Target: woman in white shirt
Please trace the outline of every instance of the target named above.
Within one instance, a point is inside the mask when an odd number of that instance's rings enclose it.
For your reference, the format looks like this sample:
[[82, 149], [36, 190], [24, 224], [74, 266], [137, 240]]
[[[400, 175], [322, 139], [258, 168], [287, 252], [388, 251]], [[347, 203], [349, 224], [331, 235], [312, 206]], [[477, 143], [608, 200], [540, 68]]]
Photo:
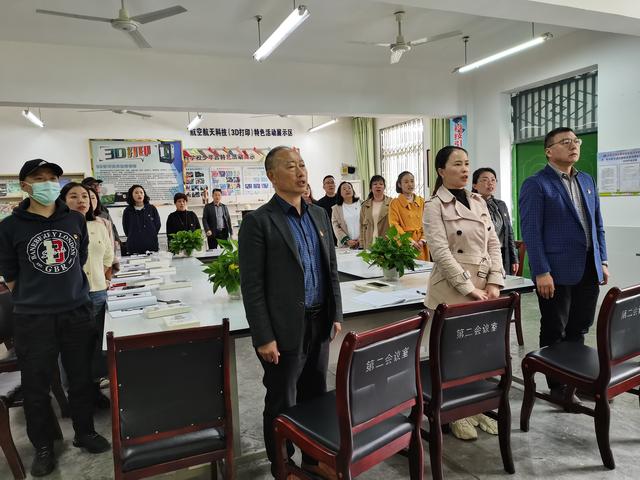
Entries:
[[332, 208], [332, 222], [334, 233], [340, 245], [356, 249], [360, 247], [360, 212], [361, 208], [359, 198], [355, 196], [353, 186], [348, 182], [342, 182], [339, 187], [336, 196], [337, 199], [336, 204]]

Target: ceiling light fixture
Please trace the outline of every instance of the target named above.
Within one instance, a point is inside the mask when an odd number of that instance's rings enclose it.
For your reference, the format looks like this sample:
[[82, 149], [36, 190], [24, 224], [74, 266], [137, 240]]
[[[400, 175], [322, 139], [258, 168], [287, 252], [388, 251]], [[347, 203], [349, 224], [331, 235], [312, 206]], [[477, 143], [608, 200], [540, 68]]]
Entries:
[[338, 122], [338, 119], [336, 118], [331, 119], [325, 122], [315, 126], [313, 126], [313, 116], [312, 118], [312, 127], [308, 129], [308, 133], [312, 133], [327, 127]]
[[[295, 7], [294, 1], [294, 9], [291, 13], [269, 37], [265, 42], [260, 45], [253, 55], [254, 59], [259, 62], [263, 61], [292, 33], [309, 17], [310, 13], [306, 6], [302, 5]], [[258, 23], [258, 30], [260, 38], [260, 21], [262, 17], [258, 15], [256, 19]]]
[[22, 111], [22, 115], [28, 120], [38, 127], [42, 128], [45, 126], [44, 123], [41, 119], [41, 113], [39, 108], [39, 116], [36, 115], [28, 108]]
[[552, 34], [547, 32], [526, 42], [507, 49], [471, 63], [457, 68], [453, 70], [453, 73], [465, 73], [474, 70], [487, 64], [517, 53], [535, 46], [539, 45], [552, 38]]
[[194, 129], [202, 122], [203, 118], [203, 114], [198, 113], [191, 121], [190, 116], [190, 114], [188, 113], [189, 122], [187, 126], [187, 128], [189, 131]]

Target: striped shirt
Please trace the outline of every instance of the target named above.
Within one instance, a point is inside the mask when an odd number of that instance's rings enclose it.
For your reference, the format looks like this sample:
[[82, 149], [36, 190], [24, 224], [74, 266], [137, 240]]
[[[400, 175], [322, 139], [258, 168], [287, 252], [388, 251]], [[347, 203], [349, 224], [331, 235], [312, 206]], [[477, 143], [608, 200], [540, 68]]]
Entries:
[[550, 163], [549, 164], [560, 177], [562, 182], [570, 197], [577, 213], [581, 224], [585, 233], [587, 250], [591, 250], [593, 247], [591, 236], [591, 227], [587, 212], [584, 203], [580, 186], [577, 180], [578, 171], [572, 166], [570, 176], [563, 172], [562, 172]]
[[298, 250], [304, 273], [305, 299], [305, 307], [317, 306], [324, 303], [325, 287], [325, 278], [322, 266], [322, 260], [318, 233], [308, 210], [308, 205], [302, 200], [301, 205], [301, 215], [299, 215], [297, 209], [276, 194], [277, 200], [284, 213]]

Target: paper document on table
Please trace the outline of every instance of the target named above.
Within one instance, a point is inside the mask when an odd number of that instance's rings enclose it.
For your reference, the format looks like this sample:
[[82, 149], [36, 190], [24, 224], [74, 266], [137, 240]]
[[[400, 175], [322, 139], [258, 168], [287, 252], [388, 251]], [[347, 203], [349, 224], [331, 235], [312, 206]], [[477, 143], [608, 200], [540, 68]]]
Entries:
[[389, 292], [372, 291], [353, 297], [356, 301], [377, 307], [390, 306], [405, 303], [412, 303], [420, 300], [424, 298], [424, 296], [419, 294], [416, 290], [407, 289]]

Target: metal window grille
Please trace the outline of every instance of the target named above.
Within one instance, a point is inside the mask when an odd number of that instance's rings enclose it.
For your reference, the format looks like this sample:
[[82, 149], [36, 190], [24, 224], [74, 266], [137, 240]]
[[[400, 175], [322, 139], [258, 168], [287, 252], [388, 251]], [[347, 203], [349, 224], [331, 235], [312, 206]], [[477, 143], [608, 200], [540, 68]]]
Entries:
[[558, 127], [570, 127], [577, 133], [585, 133], [597, 131], [597, 71], [592, 71], [584, 74], [513, 94], [511, 98], [512, 116], [512, 122], [514, 134], [514, 143], [522, 143], [543, 138], [551, 130]]
[[386, 180], [386, 194], [392, 197], [396, 197], [395, 182], [399, 174], [404, 171], [409, 171], [414, 175], [415, 183], [415, 193], [424, 197], [425, 185], [423, 131], [423, 119], [414, 119], [409, 121], [386, 128], [380, 129], [380, 153], [382, 174]]

